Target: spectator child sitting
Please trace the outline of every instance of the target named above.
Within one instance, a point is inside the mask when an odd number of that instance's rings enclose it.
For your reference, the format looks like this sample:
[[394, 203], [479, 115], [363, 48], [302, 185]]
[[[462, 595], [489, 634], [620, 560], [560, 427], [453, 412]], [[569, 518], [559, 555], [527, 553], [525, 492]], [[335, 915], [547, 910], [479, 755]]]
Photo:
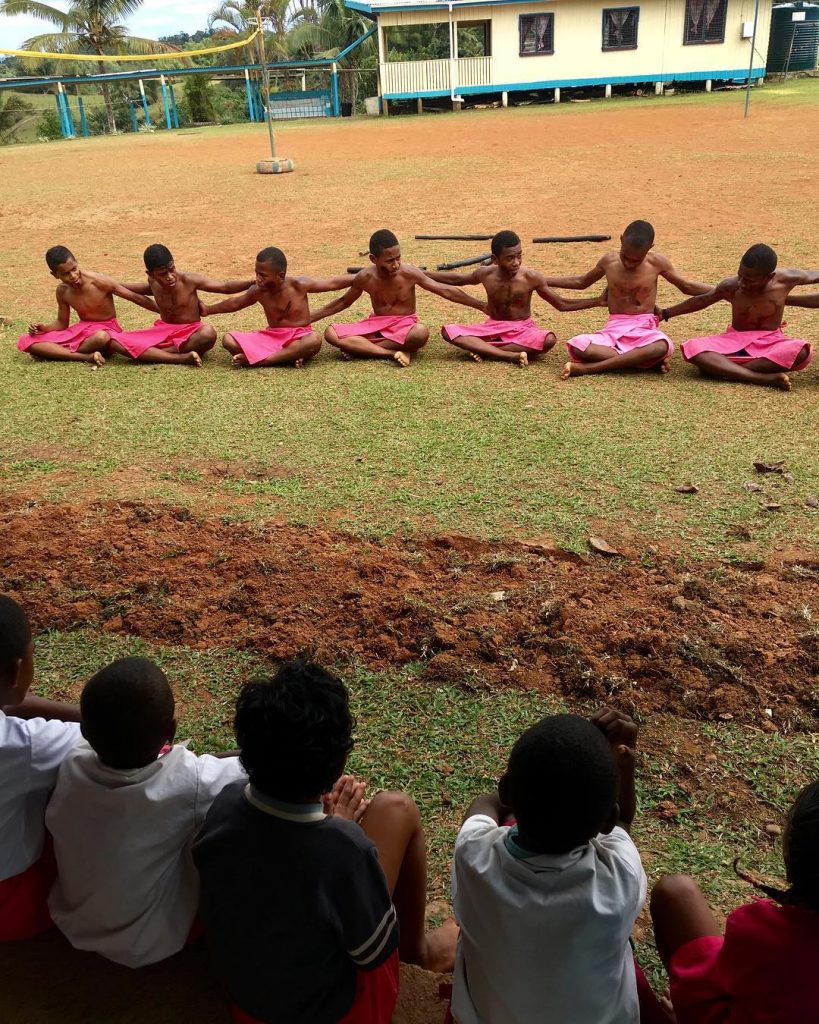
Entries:
[[697, 884], [688, 876], [668, 876], [660, 880], [652, 893], [651, 908], [658, 951], [669, 972], [672, 1001], [679, 1024], [804, 1024], [819, 1021], [819, 986], [815, 977], [819, 960], [819, 781], [803, 788], [791, 809], [783, 836], [783, 851], [788, 887], [785, 891], [756, 883], [749, 875], [736, 871], [769, 897], [735, 909], [727, 919], [724, 938]]
[[[525, 731], [515, 744], [497, 792], [473, 801], [456, 842], [453, 865], [453, 903], [461, 930], [454, 974], [452, 1012], [458, 1024], [531, 1024], [536, 1021], [572, 1024], [637, 1024], [640, 1018], [634, 963], [628, 939], [646, 896], [646, 879], [638, 852], [627, 832], [635, 813], [634, 766], [635, 722], [619, 712], [603, 709], [589, 721], [574, 715], [552, 715]], [[512, 816], [516, 824], [503, 825]]]
[[317, 665], [296, 660], [282, 665], [275, 677], [249, 683], [238, 698], [235, 725], [240, 756], [251, 782], [227, 787], [216, 800], [193, 849], [201, 880], [201, 912], [217, 970], [231, 999], [233, 1019], [239, 1023], [301, 1021], [311, 1024], [389, 1024], [398, 994], [398, 957], [437, 970], [451, 970], [457, 931], [452, 921], [425, 936], [426, 852], [417, 806], [401, 793], [378, 793], [362, 812], [360, 784], [349, 807], [338, 801], [338, 781], [353, 745], [353, 721], [344, 684]]
[[34, 671], [32, 634], [25, 612], [12, 598], [0, 594], [0, 782], [0, 941], [30, 938], [50, 928], [52, 923], [48, 913], [47, 896], [54, 876], [53, 859], [45, 839], [45, 808], [62, 760], [80, 739], [78, 706], [50, 701], [28, 695]]
[[85, 739], [64, 760], [45, 819], [53, 838], [59, 876], [48, 901], [53, 919], [75, 948], [94, 951], [124, 966], [138, 967], [167, 958], [183, 948], [194, 924], [199, 902], [198, 877], [191, 858], [191, 843], [217, 793], [227, 784], [245, 777], [237, 758], [194, 754], [181, 743], [172, 747], [176, 729], [174, 698], [168, 680], [158, 666], [144, 658], [121, 658], [90, 678], [81, 695], [82, 732]]

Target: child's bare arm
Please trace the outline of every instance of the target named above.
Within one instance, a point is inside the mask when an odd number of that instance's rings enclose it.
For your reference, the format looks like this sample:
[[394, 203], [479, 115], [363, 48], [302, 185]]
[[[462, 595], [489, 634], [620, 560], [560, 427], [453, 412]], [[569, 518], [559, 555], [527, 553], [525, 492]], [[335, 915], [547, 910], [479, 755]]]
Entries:
[[546, 284], [553, 288], [565, 288], [571, 290], [584, 290], [605, 276], [604, 257], [590, 270], [584, 274], [564, 277], [555, 277], [547, 276], [545, 279]]
[[258, 302], [259, 287], [254, 284], [244, 293], [211, 305], [206, 305], [200, 304], [200, 315], [207, 316], [235, 312], [248, 307]]
[[131, 302], [154, 313], [159, 313], [158, 306], [152, 297], [147, 297], [151, 292], [143, 293], [138, 293], [133, 291], [126, 285], [113, 281], [109, 281], [111, 294]]
[[486, 301], [477, 299], [459, 288], [439, 283], [417, 268], [410, 268], [405, 266], [404, 270], [408, 271], [413, 283], [436, 295], [455, 303], [464, 305], [478, 310], [486, 314], [488, 310]]
[[70, 320], [70, 307], [63, 294], [63, 286], [59, 285], [56, 291], [57, 307], [57, 314], [55, 320], [49, 324], [38, 322], [32, 322], [29, 326], [29, 334], [34, 336], [55, 331], [64, 330], [68, 327]]
[[304, 278], [298, 278], [296, 279], [300, 287], [307, 293], [319, 293], [336, 291], [351, 287], [356, 280], [357, 274], [344, 274], [329, 278], [320, 279]]
[[619, 825], [629, 831], [636, 814], [636, 796], [634, 770], [635, 750], [638, 732], [638, 726], [627, 714], [605, 707], [594, 713], [591, 720], [603, 733], [610, 744], [620, 769], [619, 810]]
[[499, 792], [497, 791], [477, 797], [471, 804], [466, 813], [464, 821], [475, 815], [484, 815], [491, 818], [499, 824], [510, 815], [511, 809], [505, 806], [502, 801]]
[[196, 274], [188, 274], [186, 276], [197, 290], [218, 294], [224, 294], [231, 295], [247, 291], [255, 282], [251, 279], [240, 281], [217, 281], [210, 279], [205, 276]]
[[819, 308], [819, 293], [803, 295], [795, 295], [791, 293], [786, 299], [785, 305], [807, 308]]
[[660, 275], [685, 295], [694, 296], [705, 294], [712, 290], [713, 286], [705, 283], [688, 279], [678, 272], [667, 258], [658, 256], [660, 267]]
[[313, 323], [328, 317], [334, 316], [346, 309], [356, 301], [362, 294], [362, 289], [356, 285], [348, 289], [344, 294], [334, 299], [311, 313], [310, 322]]
[[725, 279], [706, 293], [690, 298], [669, 308], [662, 309], [660, 313], [660, 319], [666, 321], [674, 317], [700, 311], [720, 301], [730, 301], [733, 290], [733, 279]]
[[781, 272], [782, 278], [788, 288], [819, 284], [819, 270], [815, 271], [811, 271], [798, 269], [787, 269]]
[[478, 267], [470, 271], [465, 272], [453, 271], [426, 271], [426, 276], [438, 283], [459, 286], [477, 285], [482, 284], [487, 268]]
[[539, 296], [560, 312], [573, 311], [599, 307], [607, 305], [607, 288], [600, 295], [573, 299], [566, 298], [555, 291], [546, 284], [544, 277], [543, 282], [536, 290]]
[[54, 701], [28, 694], [21, 705], [7, 706], [2, 709], [6, 715], [23, 719], [43, 718], [48, 720], [53, 719], [69, 722], [80, 722], [80, 707], [76, 704]]

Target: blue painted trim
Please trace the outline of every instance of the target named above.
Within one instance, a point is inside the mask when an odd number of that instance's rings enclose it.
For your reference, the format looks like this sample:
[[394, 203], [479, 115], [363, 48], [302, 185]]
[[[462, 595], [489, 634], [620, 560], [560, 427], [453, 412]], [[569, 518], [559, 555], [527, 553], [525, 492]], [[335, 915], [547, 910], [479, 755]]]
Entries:
[[[409, 11], [448, 10], [448, 3], [418, 4], [380, 7], [376, 8], [359, 0], [344, 0], [345, 7], [364, 13], [376, 18], [383, 13], [391, 13]], [[542, 3], [544, 0], [471, 0], [466, 4], [461, 4], [460, 6], [476, 7], [489, 6], [495, 7], [510, 4]]]
[[[459, 95], [486, 95], [494, 93], [521, 91], [535, 91], [545, 89], [597, 86], [609, 84], [639, 84], [656, 82], [724, 80], [747, 82], [748, 73], [746, 69], [725, 70], [629, 76], [612, 76], [584, 79], [562, 79], [525, 83], [509, 83], [462, 87], [456, 90]], [[389, 100], [405, 100], [419, 98], [433, 98], [451, 95], [449, 90], [404, 93], [384, 93], [383, 99]], [[753, 80], [765, 77], [765, 67], [753, 69]]]
[[332, 112], [334, 117], [340, 117], [340, 112], [339, 89], [338, 73], [334, 72], [331, 75]]
[[336, 62], [340, 61], [365, 41], [376, 33], [377, 29], [377, 24], [374, 24], [367, 32], [352, 43], [343, 50], [334, 58]]
[[255, 123], [255, 118], [253, 96], [252, 96], [250, 80], [246, 77], [245, 79], [246, 93], [248, 105], [249, 119], [251, 123]]
[[172, 124], [167, 86], [166, 82], [161, 84], [162, 91], [162, 96], [167, 130], [171, 130]]

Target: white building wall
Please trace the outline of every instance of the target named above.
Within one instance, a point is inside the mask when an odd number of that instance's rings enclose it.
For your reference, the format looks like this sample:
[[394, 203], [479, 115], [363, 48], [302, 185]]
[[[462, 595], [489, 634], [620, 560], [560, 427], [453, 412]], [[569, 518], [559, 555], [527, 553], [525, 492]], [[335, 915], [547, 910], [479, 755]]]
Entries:
[[[568, 87], [572, 84], [668, 80], [677, 75], [695, 78], [720, 77], [720, 73], [747, 74], [751, 54], [750, 40], [741, 38], [741, 24], [753, 20], [754, 0], [729, 0], [724, 43], [683, 45], [685, 0], [650, 0], [640, 3], [638, 46], [634, 50], [602, 51], [602, 12], [604, 7], [631, 6], [614, 0], [559, 0], [553, 3], [491, 5], [453, 8], [454, 21], [491, 21], [491, 80], [484, 84], [498, 90], [527, 84]], [[539, 13], [554, 13], [554, 54], [519, 57], [519, 16]], [[379, 30], [392, 26], [449, 21], [448, 10], [389, 11], [379, 14]], [[416, 82], [415, 91], [446, 91], [431, 79], [439, 79], [442, 68], [430, 75], [429, 89], [421, 89], [427, 74], [420, 65], [440, 62], [406, 62], [402, 80]], [[770, 6], [761, 3], [755, 69], [764, 68], [770, 25]]]

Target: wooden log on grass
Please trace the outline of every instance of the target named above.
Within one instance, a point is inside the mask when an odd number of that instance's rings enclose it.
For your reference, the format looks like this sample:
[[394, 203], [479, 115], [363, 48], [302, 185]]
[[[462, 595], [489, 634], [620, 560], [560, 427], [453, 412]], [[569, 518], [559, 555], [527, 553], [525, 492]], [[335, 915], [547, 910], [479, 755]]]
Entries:
[[533, 243], [563, 243], [586, 242], [599, 242], [611, 240], [611, 235], [599, 234], [590, 234], [592, 235], [570, 236], [545, 236], [532, 238]]
[[[356, 274], [365, 269], [363, 266], [348, 266], [345, 271], [345, 273], [350, 274]], [[419, 269], [424, 271], [428, 270], [426, 266], [419, 266], [418, 270]]]
[[484, 253], [482, 255], [452, 262], [437, 265], [436, 271], [446, 271], [475, 265], [488, 263], [492, 257], [492, 253]]
[[414, 236], [416, 240], [477, 241], [484, 241], [491, 240], [494, 235], [488, 234], [465, 234], [443, 235], [433, 235], [418, 234]]

